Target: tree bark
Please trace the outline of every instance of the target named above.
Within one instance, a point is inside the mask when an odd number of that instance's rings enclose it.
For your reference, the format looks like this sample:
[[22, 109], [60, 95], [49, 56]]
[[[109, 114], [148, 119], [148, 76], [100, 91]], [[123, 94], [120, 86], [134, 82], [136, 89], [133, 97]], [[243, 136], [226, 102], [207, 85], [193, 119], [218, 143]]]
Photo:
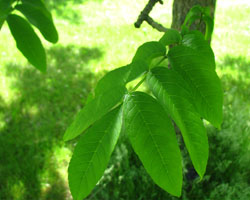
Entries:
[[[183, 23], [185, 19], [185, 17], [188, 12], [193, 6], [198, 4], [202, 6], [208, 6], [210, 7], [210, 11], [211, 17], [215, 18], [214, 17], [214, 14], [215, 10], [216, 0], [174, 0], [173, 4], [172, 13], [172, 23], [171, 28], [178, 29], [176, 30], [181, 30], [181, 26]], [[205, 24], [201, 24], [200, 29], [200, 31], [204, 33], [205, 31]], [[191, 28], [192, 30], [192, 25]]]

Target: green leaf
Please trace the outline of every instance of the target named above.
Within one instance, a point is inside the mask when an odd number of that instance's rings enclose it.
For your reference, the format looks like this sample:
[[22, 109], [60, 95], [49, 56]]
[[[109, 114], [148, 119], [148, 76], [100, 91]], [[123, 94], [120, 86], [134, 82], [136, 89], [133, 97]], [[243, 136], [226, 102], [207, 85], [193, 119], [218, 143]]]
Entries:
[[106, 91], [111, 90], [119, 85], [121, 87], [125, 87], [128, 82], [132, 81], [147, 71], [148, 69], [147, 64], [146, 66], [145, 62], [139, 61], [135, 61], [130, 64], [126, 66], [118, 68], [107, 73], [98, 83], [95, 89], [95, 96], [98, 96], [104, 93], [106, 93]]
[[68, 170], [68, 174], [69, 184], [72, 195], [75, 200], [81, 200], [87, 196], [95, 186], [99, 180], [102, 176], [107, 166], [112, 152], [117, 142], [121, 129], [122, 120], [121, 107], [118, 107], [106, 115], [94, 124], [80, 139], [75, 149], [71, 160], [69, 166]]
[[138, 48], [136, 53], [134, 57], [133, 58], [132, 62], [139, 61], [144, 61], [147, 66], [149, 67], [152, 60], [157, 57], [162, 56], [164, 56], [166, 53], [166, 47], [162, 44], [160, 42], [154, 41], [150, 41], [152, 42], [147, 42], [142, 45]]
[[46, 71], [46, 56], [45, 51], [40, 40], [32, 28], [26, 20], [21, 17], [17, 15], [12, 14], [7, 17], [7, 21], [11, 32], [16, 42], [17, 47], [28, 60], [31, 64], [41, 71], [44, 72]]
[[182, 45], [189, 47], [199, 52], [199, 56], [202, 56], [202, 59], [206, 60], [205, 62], [209, 64], [209, 66], [213, 69], [215, 69], [215, 57], [213, 52], [208, 42], [208, 41], [205, 40], [204, 37], [201, 32], [197, 31], [191, 31], [191, 32], [183, 36]]
[[199, 15], [201, 16], [203, 10], [201, 6], [200, 5], [196, 5], [192, 7], [187, 14], [184, 21], [183, 25], [185, 25], [191, 20], [189, 19], [193, 19], [194, 16], [199, 16]]
[[125, 97], [124, 110], [124, 116], [125, 130], [128, 135], [133, 148], [138, 155], [145, 168], [156, 184], [171, 194], [177, 196], [181, 196], [182, 176], [182, 167], [181, 156], [174, 130], [170, 120], [161, 105], [152, 97], [142, 92], [135, 92]]
[[181, 40], [181, 36], [179, 32], [177, 30], [173, 29], [169, 29], [169, 31], [168, 29], [159, 41], [159, 42], [165, 46], [171, 45], [174, 44], [178, 44]]
[[205, 23], [206, 23], [206, 27], [205, 38], [207, 40], [211, 39], [212, 34], [214, 25], [213, 19], [209, 16], [203, 16], [202, 18]]
[[12, 10], [11, 7], [12, 1], [10, 0], [0, 0], [0, 31], [1, 29], [1, 28], [8, 15], [11, 11]]
[[53, 22], [52, 18], [48, 13], [48, 12], [45, 7], [41, 7], [35, 6], [29, 3], [24, 3], [16, 6], [15, 8], [25, 15], [24, 16], [30, 21], [31, 25], [32, 24], [38, 28], [46, 40], [50, 42], [55, 43], [58, 41], [58, 34]]
[[200, 117], [197, 113], [191, 102], [192, 100], [190, 89], [185, 81], [177, 72], [172, 69], [168, 69], [163, 67], [158, 67], [160, 68], [155, 68], [148, 74], [147, 78], [147, 82], [150, 88], [153, 93], [157, 98], [161, 104], [170, 115], [180, 129], [184, 139], [185, 144], [189, 153], [193, 164], [197, 172], [200, 176], [202, 178], [205, 172], [208, 158], [208, 139], [206, 134], [206, 130]]
[[105, 94], [100, 95], [96, 97], [83, 107], [83, 109], [76, 115], [75, 119], [72, 124], [68, 127], [64, 135], [64, 141], [70, 140], [78, 136], [79, 135], [92, 124], [99, 119], [109, 111], [121, 101], [123, 97], [126, 92], [126, 88], [119, 85], [112, 87], [112, 90], [108, 90]]
[[219, 128], [222, 122], [222, 104], [223, 100], [221, 84], [219, 79], [215, 71], [211, 66], [211, 62], [208, 62], [208, 59], [204, 59], [204, 56], [201, 50], [196, 50], [186, 46], [181, 45], [173, 47], [169, 50], [168, 56], [171, 66], [180, 74], [189, 85], [193, 89], [191, 94], [193, 97], [195, 106], [199, 114], [204, 118], [213, 124], [214, 126]]

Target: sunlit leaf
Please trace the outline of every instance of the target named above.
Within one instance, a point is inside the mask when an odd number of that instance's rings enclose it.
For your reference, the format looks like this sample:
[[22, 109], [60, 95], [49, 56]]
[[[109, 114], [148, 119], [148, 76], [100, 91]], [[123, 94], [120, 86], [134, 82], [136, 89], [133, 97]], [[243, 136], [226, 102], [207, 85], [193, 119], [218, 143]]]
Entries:
[[182, 167], [180, 151], [177, 142], [173, 126], [170, 120], [161, 105], [152, 97], [142, 92], [134, 92], [126, 97], [124, 105], [124, 119], [126, 134], [127, 132], [133, 148], [138, 155], [145, 168], [156, 184], [171, 194], [176, 196], [180, 196], [182, 183]]
[[171, 45], [174, 44], [178, 44], [181, 40], [181, 36], [179, 32], [177, 30], [173, 29], [169, 29], [169, 31], [168, 29], [159, 41], [161, 43], [165, 46]]
[[71, 160], [69, 165], [68, 174], [69, 184], [72, 195], [75, 200], [81, 200], [87, 196], [95, 186], [103, 174], [108, 164], [109, 159], [118, 139], [121, 129], [122, 120], [121, 107], [119, 107], [104, 116], [91, 127], [80, 139], [75, 149]]
[[206, 134], [206, 130], [200, 117], [197, 113], [191, 102], [193, 100], [191, 96], [190, 88], [186, 82], [178, 73], [171, 69], [161, 67], [159, 68], [155, 68], [148, 74], [147, 78], [147, 82], [151, 90], [166, 110], [170, 115], [180, 129], [184, 139], [185, 144], [189, 153], [193, 164], [198, 174], [203, 177], [206, 167], [208, 156], [208, 139]]

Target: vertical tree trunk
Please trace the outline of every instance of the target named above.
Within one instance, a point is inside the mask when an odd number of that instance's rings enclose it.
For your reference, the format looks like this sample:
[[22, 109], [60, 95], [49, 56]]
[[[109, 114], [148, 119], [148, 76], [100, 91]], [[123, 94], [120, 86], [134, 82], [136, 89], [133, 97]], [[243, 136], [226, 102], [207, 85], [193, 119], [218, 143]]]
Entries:
[[[188, 12], [193, 6], [198, 4], [202, 6], [210, 6], [211, 16], [214, 17], [215, 8], [216, 0], [174, 0], [173, 4], [172, 13], [172, 24], [171, 26], [172, 28], [180, 30], [183, 23], [185, 19], [185, 17]], [[201, 29], [200, 31], [204, 32], [205, 30], [205, 26], [203, 23], [200, 28]]]

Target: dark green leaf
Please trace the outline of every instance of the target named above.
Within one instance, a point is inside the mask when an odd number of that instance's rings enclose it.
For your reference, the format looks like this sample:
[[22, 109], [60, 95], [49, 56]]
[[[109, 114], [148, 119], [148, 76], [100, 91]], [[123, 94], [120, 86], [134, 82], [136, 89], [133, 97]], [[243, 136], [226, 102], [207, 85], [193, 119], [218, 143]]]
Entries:
[[176, 72], [172, 68], [171, 70], [166, 68], [161, 67], [159, 68], [155, 68], [148, 74], [147, 78], [147, 82], [151, 90], [160, 102], [161, 104], [170, 115], [180, 129], [184, 139], [185, 144], [189, 153], [194, 166], [198, 174], [199, 174], [202, 178], [205, 172], [208, 156], [208, 141], [206, 133], [206, 130], [200, 117], [196, 112], [191, 102], [192, 100], [190, 89], [188, 85], [184, 79]]
[[166, 31], [166, 32], [159, 41], [161, 43], [165, 46], [171, 45], [174, 44], [178, 44], [181, 40], [181, 36], [179, 32], [177, 30], [173, 29], [170, 29]]
[[44, 38], [50, 42], [55, 43], [58, 41], [58, 34], [53, 22], [52, 17], [49, 15], [47, 10], [44, 10], [47, 8], [35, 6], [29, 3], [24, 3], [16, 6], [15, 8], [25, 15], [25, 16], [30, 22], [32, 24], [38, 28], [44, 37]]
[[73, 122], [68, 128], [65, 133], [64, 138], [65, 141], [70, 140], [78, 136], [79, 135], [92, 124], [99, 119], [109, 111], [121, 101], [126, 91], [126, 88], [119, 85], [112, 87], [112, 90], [109, 90], [105, 93], [101, 95], [97, 96], [86, 105], [83, 108], [76, 116], [74, 121]]
[[136, 53], [132, 61], [132, 62], [139, 61], [141, 62], [144, 61], [148, 67], [149, 67], [152, 60], [153, 59], [160, 56], [164, 56], [166, 53], [166, 49], [164, 45], [159, 42], [155, 41], [150, 41], [152, 42], [147, 42], [142, 45], [138, 48]]
[[43, 72], [47, 71], [46, 70], [46, 56], [45, 51], [40, 40], [28, 22], [21, 17], [17, 15], [12, 14], [8, 16], [7, 21], [12, 34], [16, 42], [17, 47], [28, 60], [28, 61], [38, 69]]
[[1, 28], [8, 15], [11, 11], [11, 5], [12, 1], [10, 0], [0, 0], [0, 31], [1, 29]]
[[194, 102], [196, 108], [199, 114], [204, 118], [212, 123], [215, 127], [220, 127], [222, 120], [222, 104], [223, 100], [221, 84], [219, 79], [215, 71], [211, 66], [211, 62], [208, 62], [208, 59], [205, 59], [201, 50], [195, 50], [186, 46], [180, 45], [174, 47], [170, 49], [168, 56], [171, 65], [175, 70], [179, 72], [192, 89], [192, 95], [195, 101]]
[[182, 176], [181, 156], [174, 130], [170, 120], [162, 107], [153, 97], [141, 92], [135, 92], [125, 97], [124, 110], [124, 116], [125, 130], [128, 135], [134, 150], [137, 153], [145, 168], [155, 182], [157, 184], [162, 188], [171, 194], [177, 196], [181, 196]]
[[112, 152], [117, 142], [121, 129], [122, 120], [121, 107], [119, 107], [114, 110], [110, 112], [103, 117], [92, 126], [80, 139], [75, 149], [71, 160], [69, 165], [68, 174], [69, 184], [72, 195], [75, 200], [81, 200], [87, 196], [95, 186], [103, 174], [107, 166]]

